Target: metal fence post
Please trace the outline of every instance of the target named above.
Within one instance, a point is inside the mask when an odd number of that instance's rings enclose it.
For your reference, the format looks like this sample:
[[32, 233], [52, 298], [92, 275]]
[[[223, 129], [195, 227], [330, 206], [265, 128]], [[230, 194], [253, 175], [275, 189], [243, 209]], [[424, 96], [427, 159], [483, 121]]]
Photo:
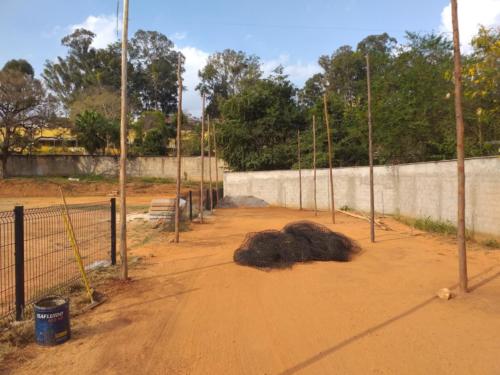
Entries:
[[15, 247], [15, 306], [16, 320], [19, 321], [23, 319], [25, 305], [24, 276], [24, 206], [15, 206], [14, 211], [14, 225]]
[[192, 198], [192, 192], [190, 189], [189, 194], [189, 209], [190, 221], [194, 220], [193, 219], [193, 215]]
[[206, 210], [210, 210], [210, 189], [206, 189], [205, 207]]
[[116, 198], [111, 198], [111, 230], [111, 263], [112, 265], [116, 265]]

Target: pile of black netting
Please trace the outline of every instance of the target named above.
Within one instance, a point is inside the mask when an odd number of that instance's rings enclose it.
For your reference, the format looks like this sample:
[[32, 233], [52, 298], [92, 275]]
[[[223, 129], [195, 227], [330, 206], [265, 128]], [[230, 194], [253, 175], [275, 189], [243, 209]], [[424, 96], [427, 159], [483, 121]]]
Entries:
[[300, 221], [286, 225], [281, 231], [269, 230], [247, 234], [243, 243], [234, 253], [234, 261], [241, 265], [263, 268], [283, 268], [290, 267], [297, 262], [322, 261], [334, 261], [345, 262], [350, 261], [353, 256], [360, 251], [355, 241], [340, 233], [334, 232], [322, 225], [308, 221]]

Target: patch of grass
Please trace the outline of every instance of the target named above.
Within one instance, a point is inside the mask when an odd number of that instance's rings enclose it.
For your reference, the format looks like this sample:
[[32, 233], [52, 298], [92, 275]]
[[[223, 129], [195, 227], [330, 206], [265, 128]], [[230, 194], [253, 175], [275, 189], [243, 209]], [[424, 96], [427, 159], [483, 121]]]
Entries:
[[34, 324], [32, 320], [27, 320], [23, 321], [17, 322], [12, 322], [3, 328], [0, 334], [0, 361], [3, 361], [4, 358], [13, 352], [16, 348], [20, 348], [24, 347], [30, 343], [34, 341], [35, 337], [34, 330]]
[[495, 239], [489, 239], [482, 241], [481, 244], [491, 249], [500, 249], [500, 241], [499, 241]]
[[350, 211], [354, 211], [347, 205], [345, 205], [341, 207], [340, 210], [343, 211], [348, 211], [346, 212]]
[[414, 220], [413, 226], [417, 229], [425, 231], [432, 233], [438, 233], [448, 235], [456, 234], [457, 229], [450, 221], [442, 222], [433, 220], [428, 217], [424, 218]]
[[173, 184], [177, 181], [176, 180], [172, 178], [166, 178], [148, 177], [142, 177], [138, 178], [132, 178], [133, 181], [137, 181], [142, 182], [148, 184]]
[[[448, 236], [456, 236], [457, 228], [454, 224], [449, 221], [440, 221], [432, 220], [430, 217], [414, 219], [398, 215], [394, 215], [393, 218], [398, 221], [409, 226], [426, 232], [445, 235]], [[469, 231], [466, 230], [466, 234], [465, 235], [467, 240], [473, 240], [473, 234]]]

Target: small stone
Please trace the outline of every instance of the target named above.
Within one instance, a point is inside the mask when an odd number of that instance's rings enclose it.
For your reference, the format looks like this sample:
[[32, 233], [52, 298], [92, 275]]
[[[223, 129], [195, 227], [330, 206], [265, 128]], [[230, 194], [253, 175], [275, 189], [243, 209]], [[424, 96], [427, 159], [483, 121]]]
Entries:
[[445, 300], [449, 300], [452, 298], [452, 294], [450, 290], [447, 288], [441, 288], [437, 293], [437, 295], [440, 299]]

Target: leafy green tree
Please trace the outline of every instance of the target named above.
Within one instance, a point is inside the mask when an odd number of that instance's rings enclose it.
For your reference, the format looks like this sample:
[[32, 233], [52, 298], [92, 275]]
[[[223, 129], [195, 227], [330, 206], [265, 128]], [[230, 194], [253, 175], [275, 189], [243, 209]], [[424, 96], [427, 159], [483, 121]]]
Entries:
[[324, 73], [317, 73], [310, 78], [305, 82], [304, 86], [298, 93], [300, 105], [305, 108], [310, 108], [314, 106], [315, 102], [319, 100], [322, 96], [325, 91]]
[[152, 156], [167, 155], [167, 141], [163, 135], [160, 129], [152, 129], [147, 132], [144, 138], [142, 145], [142, 154], [148, 156]]
[[98, 73], [97, 50], [90, 46], [96, 35], [90, 31], [83, 29], [77, 29], [71, 34], [62, 39], [62, 45], [68, 48], [68, 54], [66, 58], [58, 57], [56, 62], [47, 61], [42, 75], [48, 88], [60, 99], [63, 104], [68, 105], [82, 89], [98, 84]]
[[[193, 130], [183, 135], [182, 142], [182, 155], [187, 156], [200, 156], [201, 150], [201, 126], [198, 122], [195, 126]], [[205, 151], [209, 148], [206, 146]]]
[[70, 105], [69, 111], [71, 121], [74, 122], [78, 114], [82, 113], [86, 110], [98, 112], [108, 120], [119, 121], [120, 117], [121, 104], [120, 93], [104, 87], [93, 86], [82, 91]]
[[133, 90], [137, 93], [142, 109], [148, 111], [161, 110], [165, 115], [175, 110], [177, 102], [177, 68], [178, 52], [173, 50], [174, 44], [164, 35], [155, 31], [150, 31], [138, 30], [134, 35], [130, 43], [130, 55], [131, 61], [134, 67], [133, 82]]
[[331, 57], [325, 55], [319, 58], [319, 64], [325, 71], [324, 75], [325, 83], [327, 90], [341, 96], [345, 102], [351, 105], [355, 105], [358, 93], [363, 82], [364, 76], [364, 61], [363, 56], [356, 52], [349, 46], [342, 46], [336, 50]]
[[118, 122], [106, 119], [103, 115], [95, 111], [87, 110], [76, 116], [74, 131], [76, 135], [79, 144], [84, 147], [89, 154], [95, 154], [99, 151], [103, 156], [106, 152], [106, 148], [118, 145], [120, 133]]
[[10, 60], [4, 65], [3, 70], [5, 71], [9, 70], [13, 70], [18, 71], [33, 78], [34, 78], [34, 70], [31, 64], [27, 61], [23, 59], [14, 59]]
[[[117, 42], [100, 49], [91, 46], [96, 34], [84, 29], [78, 29], [62, 39], [62, 45], [68, 48], [66, 57], [58, 57], [55, 62], [47, 61], [42, 75], [48, 88], [56, 95], [66, 108], [71, 107], [74, 102], [79, 100], [91, 90], [115, 92], [120, 91], [121, 77], [121, 45]], [[175, 109], [177, 97], [177, 87], [176, 74], [178, 53], [173, 50], [173, 44], [167, 37], [160, 33], [151, 31], [138, 30], [130, 42], [130, 56], [128, 64], [129, 88], [131, 108], [134, 112], [139, 113], [145, 110], [161, 110], [165, 115]]]
[[295, 100], [296, 90], [283, 74], [278, 74], [269, 78], [257, 80], [254, 84], [244, 87], [241, 91], [223, 102], [222, 107], [222, 117], [224, 121], [218, 126], [217, 131], [218, 142], [222, 156], [233, 170], [259, 170], [282, 169], [290, 168], [296, 159], [296, 133], [298, 126], [302, 126], [302, 119]]
[[213, 117], [215, 117], [221, 112], [219, 107], [223, 100], [239, 93], [249, 84], [256, 82], [262, 75], [261, 65], [259, 58], [253, 55], [248, 55], [241, 51], [237, 51], [230, 49], [212, 54], [208, 59], [206, 66], [199, 72], [200, 82], [196, 89], [202, 93], [206, 94], [209, 101], [207, 112]]
[[471, 125], [467, 127], [466, 138], [466, 151], [469, 156], [498, 154], [500, 137], [500, 27], [480, 27], [479, 31], [472, 41], [473, 52], [464, 65], [464, 91], [466, 114], [466, 122]]
[[139, 155], [146, 155], [150, 156], [155, 155], [167, 155], [169, 141], [176, 137], [176, 130], [175, 121], [167, 122], [167, 120], [161, 111], [147, 111], [142, 113], [138, 120], [133, 124], [134, 140], [132, 152]]
[[29, 71], [26, 75], [22, 69], [12, 68], [12, 65], [9, 65], [0, 72], [0, 142], [1, 162], [0, 177], [6, 177], [6, 167], [9, 156], [13, 153], [21, 153], [28, 147], [32, 146], [35, 141], [34, 134], [38, 133], [41, 129], [49, 126], [51, 120], [54, 116], [54, 108], [52, 98], [47, 95], [40, 81], [33, 78]]
[[397, 39], [390, 36], [386, 33], [381, 34], [368, 36], [358, 43], [357, 48], [357, 52], [364, 56], [368, 54], [373, 55], [378, 55], [376, 54], [387, 56], [391, 55], [394, 50], [397, 46]]
[[408, 32], [406, 44], [400, 47], [399, 54], [392, 60], [389, 72], [383, 76], [375, 76], [373, 86], [374, 104], [373, 108], [375, 144], [378, 160], [383, 163], [399, 163], [452, 158], [455, 154], [453, 102], [449, 94], [453, 92], [452, 73], [452, 44], [442, 36], [433, 34], [423, 35]]

